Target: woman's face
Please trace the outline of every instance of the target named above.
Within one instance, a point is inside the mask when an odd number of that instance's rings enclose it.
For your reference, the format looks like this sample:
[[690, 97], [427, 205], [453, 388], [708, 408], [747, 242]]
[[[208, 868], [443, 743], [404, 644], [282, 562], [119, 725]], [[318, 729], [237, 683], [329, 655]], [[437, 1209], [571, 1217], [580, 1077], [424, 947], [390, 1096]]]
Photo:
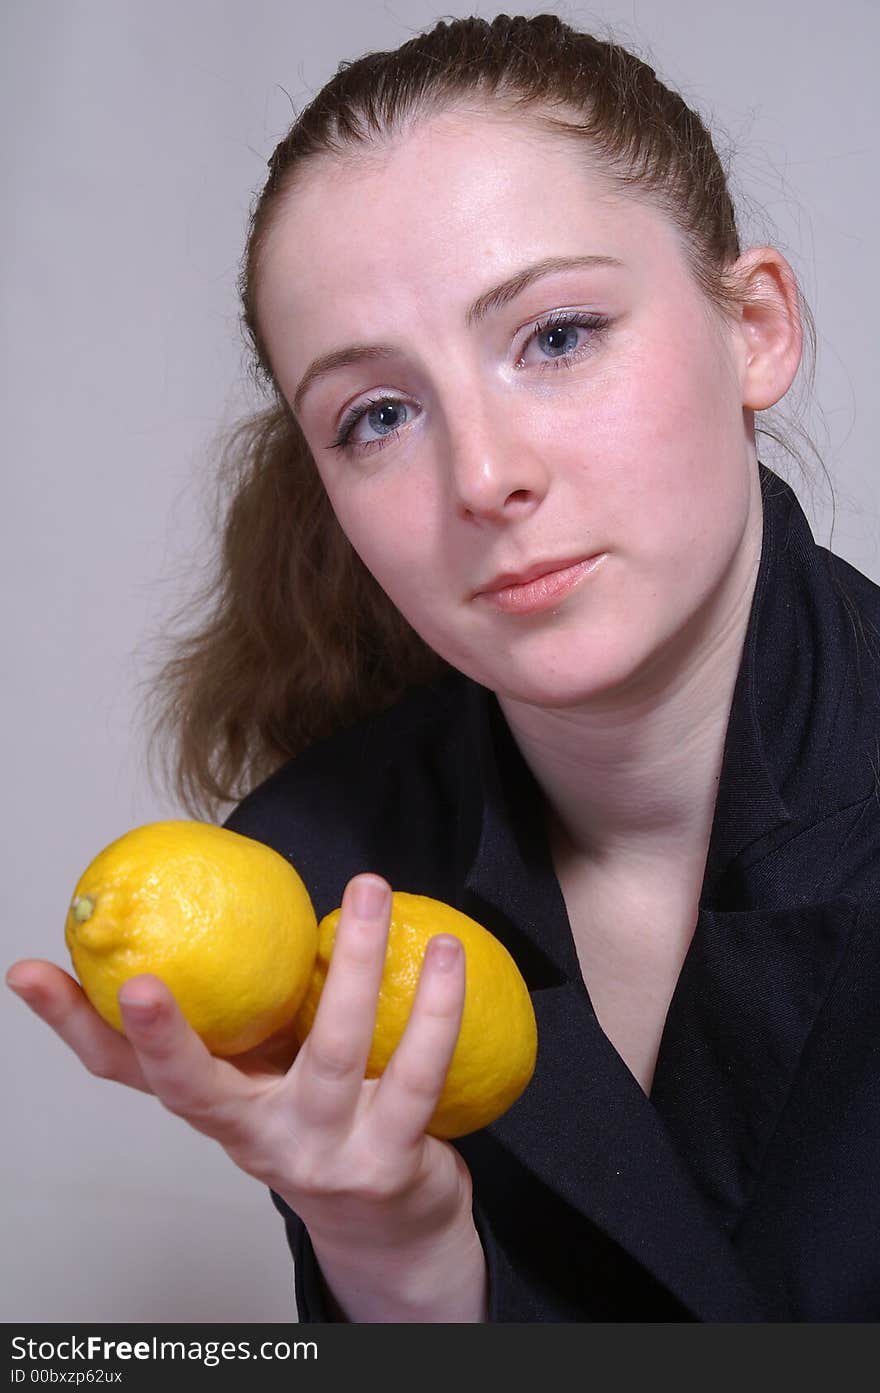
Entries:
[[[257, 309], [276, 377], [299, 422], [340, 523], [363, 562], [415, 630], [451, 665], [510, 699], [558, 708], [649, 689], [668, 661], [673, 668], [690, 636], [702, 644], [737, 604], [760, 545], [760, 500], [754, 485], [754, 453], [739, 385], [743, 350], [738, 331], [720, 326], [690, 275], [675, 230], [658, 210], [610, 190], [569, 147], [519, 122], [447, 112], [368, 155], [323, 160], [310, 169], [276, 222], [261, 270]], [[563, 567], [599, 556], [596, 567], [581, 566], [554, 595], [552, 584], [496, 596], [486, 593], [500, 575]]]

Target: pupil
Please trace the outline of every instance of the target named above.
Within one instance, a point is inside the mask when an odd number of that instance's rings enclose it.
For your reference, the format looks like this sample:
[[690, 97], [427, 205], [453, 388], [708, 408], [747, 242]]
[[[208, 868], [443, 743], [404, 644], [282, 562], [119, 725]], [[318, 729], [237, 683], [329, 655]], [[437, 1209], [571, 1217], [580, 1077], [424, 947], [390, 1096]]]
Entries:
[[[395, 416], [401, 409], [399, 403], [388, 402], [374, 409], [369, 413], [369, 421], [372, 428], [380, 431], [395, 429], [399, 423]], [[391, 412], [391, 419], [385, 414]]]
[[[569, 337], [575, 335], [575, 329], [571, 326], [555, 326], [546, 331], [546, 336], [549, 348], [553, 351], [558, 348], [560, 352], [564, 350]], [[555, 340], [556, 335], [561, 336], [561, 342], [557, 343], [550, 340]]]

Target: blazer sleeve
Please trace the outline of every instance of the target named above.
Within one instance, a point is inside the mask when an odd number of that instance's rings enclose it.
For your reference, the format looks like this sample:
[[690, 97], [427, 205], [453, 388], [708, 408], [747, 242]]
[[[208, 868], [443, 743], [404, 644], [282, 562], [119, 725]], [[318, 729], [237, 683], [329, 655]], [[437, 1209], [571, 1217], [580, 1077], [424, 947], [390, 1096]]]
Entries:
[[[474, 1219], [487, 1261], [489, 1297], [488, 1322], [539, 1322], [546, 1318], [534, 1296], [529, 1283], [517, 1270], [496, 1237], [480, 1204], [475, 1200], [473, 1210]], [[328, 1302], [320, 1268], [305, 1224], [276, 1192], [270, 1191], [272, 1202], [283, 1218], [289, 1247], [293, 1260], [296, 1310], [299, 1323], [334, 1323], [335, 1319]]]
[[295, 1299], [298, 1322], [303, 1323], [332, 1323], [334, 1318], [326, 1298], [320, 1269], [305, 1224], [275, 1191], [270, 1191], [272, 1202], [283, 1218], [289, 1247], [293, 1259]]

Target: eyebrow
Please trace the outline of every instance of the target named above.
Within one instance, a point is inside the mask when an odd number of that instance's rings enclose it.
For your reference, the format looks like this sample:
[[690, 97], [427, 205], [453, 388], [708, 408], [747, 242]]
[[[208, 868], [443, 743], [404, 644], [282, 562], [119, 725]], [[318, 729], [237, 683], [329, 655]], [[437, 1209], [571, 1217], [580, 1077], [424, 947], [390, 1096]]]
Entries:
[[[503, 307], [535, 281], [554, 272], [601, 267], [623, 267], [624, 263], [614, 256], [594, 255], [560, 256], [548, 257], [522, 269], [479, 296], [466, 311], [465, 322], [468, 328], [480, 322], [492, 311]], [[302, 377], [294, 395], [293, 410], [298, 413], [306, 391], [320, 378], [341, 368], [363, 361], [389, 358], [399, 351], [389, 344], [353, 344], [320, 356], [311, 362]]]

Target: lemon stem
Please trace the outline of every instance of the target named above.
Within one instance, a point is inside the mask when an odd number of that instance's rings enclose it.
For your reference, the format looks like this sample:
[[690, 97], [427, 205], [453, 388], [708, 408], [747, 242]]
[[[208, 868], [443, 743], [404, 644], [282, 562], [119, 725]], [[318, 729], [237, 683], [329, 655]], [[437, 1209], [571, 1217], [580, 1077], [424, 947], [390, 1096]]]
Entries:
[[86, 922], [92, 914], [95, 908], [95, 900], [88, 896], [76, 896], [72, 903], [72, 910], [75, 920], [80, 924]]

